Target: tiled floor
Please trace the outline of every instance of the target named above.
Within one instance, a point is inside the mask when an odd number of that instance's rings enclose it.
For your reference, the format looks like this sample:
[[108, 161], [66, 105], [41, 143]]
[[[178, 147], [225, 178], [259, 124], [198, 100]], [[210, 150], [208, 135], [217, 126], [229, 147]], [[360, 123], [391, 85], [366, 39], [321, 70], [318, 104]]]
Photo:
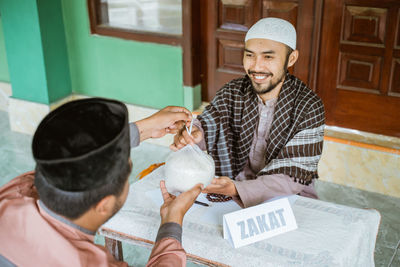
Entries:
[[[382, 214], [382, 219], [376, 245], [375, 258], [376, 266], [388, 266], [391, 258], [395, 251], [397, 243], [400, 239], [400, 199], [343, 186], [321, 181], [317, 181], [317, 190], [320, 197], [323, 200], [360, 208], [371, 208], [376, 209]], [[8, 116], [6, 112], [0, 111], [0, 186], [6, 183], [15, 176], [34, 168], [34, 162], [31, 155], [31, 144], [32, 136], [11, 132], [9, 127]], [[162, 147], [155, 145], [145, 143], [131, 151], [133, 166], [133, 172], [130, 179], [133, 183], [136, 179], [136, 175], [143, 169], [153, 163], [159, 162], [163, 162], [169, 152], [168, 148]], [[144, 248], [136, 247], [124, 244], [124, 255], [125, 259], [130, 265], [139, 266], [144, 266], [151, 250]], [[400, 251], [398, 251], [393, 261], [391, 266], [400, 266]], [[97, 237], [97, 242], [102, 243], [102, 237]], [[194, 264], [189, 264], [189, 266], [194, 266]]]

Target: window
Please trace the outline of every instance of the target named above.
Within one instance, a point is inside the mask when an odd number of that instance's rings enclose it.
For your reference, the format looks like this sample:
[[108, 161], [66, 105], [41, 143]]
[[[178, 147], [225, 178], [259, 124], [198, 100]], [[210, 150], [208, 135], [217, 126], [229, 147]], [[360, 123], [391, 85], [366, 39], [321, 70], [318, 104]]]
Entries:
[[92, 33], [135, 40], [176, 45], [180, 45], [183, 31], [182, 26], [182, 0], [88, 0], [90, 20]]
[[201, 0], [87, 0], [90, 21], [91, 33], [145, 42], [151, 42], [179, 46], [183, 48], [183, 82], [185, 86], [194, 86], [200, 83], [200, 30]]
[[181, 0], [102, 0], [106, 9], [107, 16], [104, 17], [105, 21], [100, 21], [103, 25], [112, 27], [138, 31], [170, 34], [175, 35], [182, 35], [182, 15]]

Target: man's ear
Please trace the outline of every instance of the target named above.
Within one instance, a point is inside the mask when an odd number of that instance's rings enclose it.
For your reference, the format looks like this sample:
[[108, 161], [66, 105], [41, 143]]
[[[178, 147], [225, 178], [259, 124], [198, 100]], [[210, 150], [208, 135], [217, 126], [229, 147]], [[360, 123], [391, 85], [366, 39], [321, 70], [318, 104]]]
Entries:
[[288, 66], [288, 68], [293, 66], [297, 60], [299, 55], [299, 54], [298, 50], [294, 50], [294, 52], [293, 50], [289, 56], [288, 64], [287, 68]]
[[94, 210], [97, 213], [104, 216], [109, 216], [113, 211], [113, 209], [117, 200], [117, 198], [113, 195], [108, 195], [102, 199], [95, 205]]

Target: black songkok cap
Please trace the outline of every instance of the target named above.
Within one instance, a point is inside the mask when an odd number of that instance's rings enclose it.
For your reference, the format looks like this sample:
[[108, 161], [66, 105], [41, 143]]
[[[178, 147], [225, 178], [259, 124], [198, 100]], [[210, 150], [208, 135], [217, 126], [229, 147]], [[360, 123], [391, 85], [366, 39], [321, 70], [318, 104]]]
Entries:
[[50, 113], [42, 120], [37, 129], [33, 138], [32, 150], [36, 164], [36, 177], [49, 186], [68, 192], [82, 192], [94, 189], [109, 183], [111, 178], [117, 178], [123, 170], [127, 169], [130, 152], [130, 142], [127, 107], [119, 101], [97, 98], [91, 98], [73, 101], [63, 105]]

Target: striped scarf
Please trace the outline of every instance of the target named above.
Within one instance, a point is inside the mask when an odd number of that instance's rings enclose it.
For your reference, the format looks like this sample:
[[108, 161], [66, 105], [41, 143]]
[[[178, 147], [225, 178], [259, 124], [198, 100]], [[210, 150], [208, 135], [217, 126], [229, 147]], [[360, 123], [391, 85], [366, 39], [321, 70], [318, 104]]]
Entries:
[[[324, 108], [322, 102], [318, 96], [296, 77], [287, 73], [279, 95], [269, 136], [267, 140], [265, 167], [256, 175], [283, 174], [291, 176], [294, 180], [303, 184], [309, 184], [313, 178], [318, 178], [317, 167], [322, 151], [324, 127]], [[215, 97], [198, 118], [204, 131], [208, 153], [214, 158], [216, 169], [216, 175], [234, 178], [243, 170], [247, 160], [259, 118], [257, 95], [253, 90], [251, 82], [247, 75], [228, 83], [218, 91]]]

